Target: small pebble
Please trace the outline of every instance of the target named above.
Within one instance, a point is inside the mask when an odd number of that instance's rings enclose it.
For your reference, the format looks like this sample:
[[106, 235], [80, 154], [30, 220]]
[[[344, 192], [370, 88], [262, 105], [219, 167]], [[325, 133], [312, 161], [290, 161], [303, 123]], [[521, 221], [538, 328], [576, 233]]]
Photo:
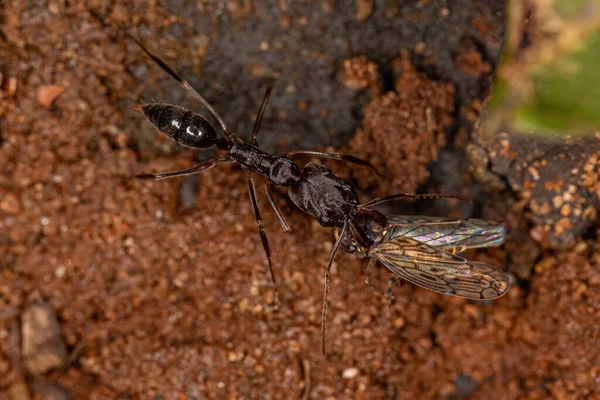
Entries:
[[353, 367], [345, 369], [342, 373], [342, 377], [345, 379], [352, 379], [358, 376], [359, 372], [359, 369], [354, 367]]
[[15, 215], [20, 212], [20, 204], [18, 198], [13, 193], [8, 193], [0, 202], [0, 210], [8, 214]]
[[405, 323], [405, 319], [403, 317], [399, 317], [394, 320], [393, 325], [396, 328], [400, 328], [404, 327]]
[[63, 278], [66, 273], [66, 270], [65, 266], [59, 266], [55, 271], [55, 276], [59, 278]]
[[25, 366], [30, 373], [34, 375], [42, 375], [51, 369], [61, 366], [66, 358], [67, 354], [66, 346], [62, 340], [60, 328], [54, 312], [51, 307], [43, 303], [36, 303], [27, 307], [23, 314], [21, 330], [22, 334], [22, 354], [25, 362]]
[[52, 106], [53, 102], [65, 91], [65, 87], [57, 85], [45, 85], [47, 86], [42, 86], [37, 89], [37, 99], [40, 104], [44, 107], [48, 109]]

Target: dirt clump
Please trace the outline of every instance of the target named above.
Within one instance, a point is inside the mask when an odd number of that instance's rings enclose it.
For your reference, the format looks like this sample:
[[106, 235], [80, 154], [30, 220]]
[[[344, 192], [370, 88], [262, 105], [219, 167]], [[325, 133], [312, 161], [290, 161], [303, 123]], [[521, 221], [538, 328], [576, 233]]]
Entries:
[[[487, 181], [493, 180], [497, 188], [498, 177], [506, 182], [513, 191], [517, 192], [529, 211], [532, 222], [536, 224], [531, 233], [533, 238], [544, 246], [557, 249], [566, 249], [572, 247], [578, 237], [587, 231], [596, 220], [598, 207], [600, 203], [599, 192], [593, 178], [597, 176], [597, 160], [600, 147], [600, 141], [592, 135], [565, 139], [553, 138], [547, 139], [507, 133], [501, 133], [495, 137], [486, 150], [489, 156], [488, 160], [472, 158], [473, 163], [485, 162], [489, 167], [474, 169], [482, 180]], [[480, 153], [481, 149], [471, 146], [470, 153]]]
[[381, 89], [380, 77], [377, 65], [368, 61], [366, 57], [362, 56], [361, 56], [345, 60], [343, 66], [344, 67], [338, 78], [345, 87], [352, 90], [360, 90], [370, 88], [372, 97], [379, 94]]
[[395, 82], [395, 90], [373, 99], [363, 109], [364, 117], [362, 126], [349, 144], [350, 152], [356, 156], [368, 159], [388, 177], [385, 184], [377, 184], [378, 178], [365, 171], [357, 171], [355, 177], [361, 188], [378, 185], [381, 193], [413, 192], [429, 178], [428, 165], [437, 159], [438, 149], [445, 146], [446, 133], [445, 129], [453, 123], [454, 103], [454, 88], [452, 84], [432, 80], [423, 73], [417, 71], [406, 56], [396, 60], [395, 65], [400, 75]]
[[53, 311], [47, 304], [38, 302], [28, 306], [23, 313], [21, 330], [22, 334], [22, 353], [27, 371], [35, 375], [42, 375], [54, 368], [62, 366], [66, 361], [67, 356], [65, 345], [61, 338], [61, 333], [60, 328]]

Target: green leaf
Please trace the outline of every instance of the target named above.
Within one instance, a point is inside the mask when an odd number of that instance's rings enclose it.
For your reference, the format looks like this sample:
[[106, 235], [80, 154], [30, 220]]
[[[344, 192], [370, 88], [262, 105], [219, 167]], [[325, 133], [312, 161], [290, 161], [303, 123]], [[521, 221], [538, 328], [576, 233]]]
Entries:
[[[600, 129], [600, 0], [557, 0], [553, 2], [534, 0], [528, 3], [531, 8], [526, 10], [520, 0], [507, 1], [507, 37], [511, 38], [506, 46], [497, 70], [497, 77], [489, 104], [487, 119], [483, 126], [484, 138], [489, 139], [499, 131], [506, 129], [565, 135], [591, 132]], [[533, 16], [527, 27], [527, 35], [532, 41], [525, 47], [520, 42], [525, 35], [521, 30], [524, 25], [523, 20], [527, 14]]]

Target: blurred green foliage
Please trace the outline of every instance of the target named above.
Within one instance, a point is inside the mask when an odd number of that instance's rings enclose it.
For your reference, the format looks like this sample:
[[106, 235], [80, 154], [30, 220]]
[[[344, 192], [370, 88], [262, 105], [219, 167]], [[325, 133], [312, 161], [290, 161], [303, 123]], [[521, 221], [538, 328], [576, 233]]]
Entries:
[[[525, 9], [521, 0], [515, 0], [507, 2], [507, 39], [501, 63], [498, 67], [496, 82], [490, 101], [487, 119], [483, 126], [484, 138], [490, 139], [500, 130], [532, 131], [538, 133], [565, 134], [590, 133], [600, 128], [600, 0], [556, 0], [552, 2], [540, 0], [531, 0], [529, 9]], [[522, 40], [526, 33], [531, 42], [524, 46]], [[530, 15], [530, 21], [524, 22], [525, 15]]]

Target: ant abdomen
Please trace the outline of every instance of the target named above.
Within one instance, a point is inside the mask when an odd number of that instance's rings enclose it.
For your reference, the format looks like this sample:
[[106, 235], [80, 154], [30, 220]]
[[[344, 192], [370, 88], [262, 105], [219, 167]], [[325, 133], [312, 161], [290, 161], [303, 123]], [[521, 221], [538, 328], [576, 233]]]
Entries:
[[217, 137], [217, 133], [215, 129], [208, 120], [198, 114], [176, 105], [154, 103], [142, 106], [142, 110], [145, 115], [155, 126], [158, 130], [182, 146], [193, 148], [207, 148], [216, 144]]

